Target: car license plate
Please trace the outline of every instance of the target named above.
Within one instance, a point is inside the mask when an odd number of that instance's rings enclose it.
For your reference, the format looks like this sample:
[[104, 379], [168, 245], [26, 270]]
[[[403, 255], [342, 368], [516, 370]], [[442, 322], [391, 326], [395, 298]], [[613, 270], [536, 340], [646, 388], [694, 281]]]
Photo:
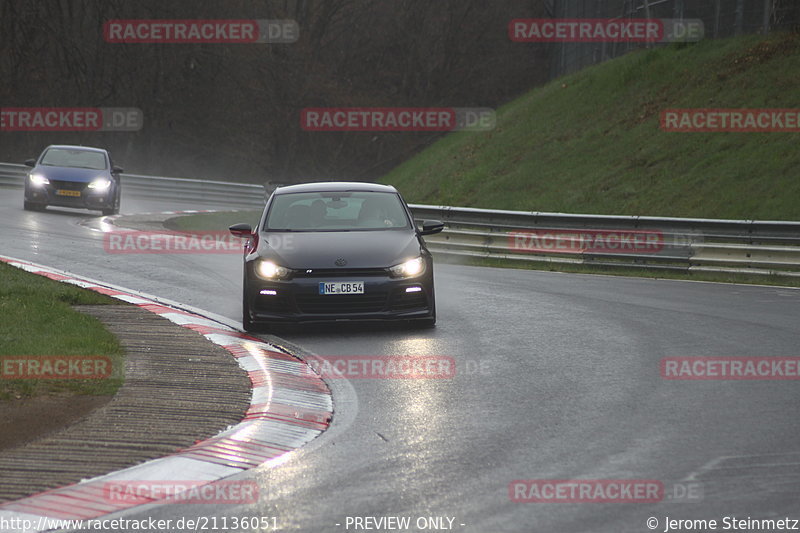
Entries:
[[78, 197], [82, 196], [80, 191], [72, 190], [58, 190], [57, 189], [56, 194], [62, 196]]
[[323, 295], [336, 294], [364, 294], [364, 281], [354, 281], [352, 282], [319, 282], [319, 294]]

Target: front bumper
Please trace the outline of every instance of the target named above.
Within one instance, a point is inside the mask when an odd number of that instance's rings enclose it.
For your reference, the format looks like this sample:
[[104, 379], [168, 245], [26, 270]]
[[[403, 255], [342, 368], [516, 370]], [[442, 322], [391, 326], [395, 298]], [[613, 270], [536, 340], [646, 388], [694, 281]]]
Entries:
[[105, 209], [113, 205], [114, 186], [110, 187], [107, 191], [99, 192], [89, 189], [87, 183], [77, 182], [51, 182], [50, 184], [39, 186], [33, 186], [26, 184], [24, 197], [25, 201], [37, 204], [97, 210]]
[[[297, 322], [327, 322], [347, 320], [410, 320], [431, 317], [434, 312], [433, 278], [431, 270], [419, 278], [397, 279], [384, 275], [338, 277], [334, 276], [312, 277], [299, 277], [285, 281], [267, 281], [257, 277], [249, 269], [245, 294], [252, 322], [288, 323]], [[319, 282], [343, 282], [364, 281], [364, 294], [346, 295], [319, 295]]]

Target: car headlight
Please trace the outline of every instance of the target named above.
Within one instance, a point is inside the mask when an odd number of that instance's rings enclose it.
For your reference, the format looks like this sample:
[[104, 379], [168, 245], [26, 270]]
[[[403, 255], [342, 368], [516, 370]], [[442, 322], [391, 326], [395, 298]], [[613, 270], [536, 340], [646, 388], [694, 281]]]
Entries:
[[288, 268], [278, 265], [272, 261], [262, 260], [258, 260], [255, 269], [257, 274], [262, 278], [270, 280], [287, 278], [291, 272]]
[[425, 262], [421, 256], [403, 263], [390, 267], [389, 272], [392, 277], [401, 278], [408, 278], [421, 275], [425, 270]]
[[98, 191], [104, 191], [108, 190], [111, 185], [111, 181], [106, 178], [98, 178], [89, 183], [88, 188]]
[[40, 174], [30, 174], [29, 178], [32, 184], [36, 186], [41, 186], [46, 185], [50, 183], [48, 179], [44, 175]]

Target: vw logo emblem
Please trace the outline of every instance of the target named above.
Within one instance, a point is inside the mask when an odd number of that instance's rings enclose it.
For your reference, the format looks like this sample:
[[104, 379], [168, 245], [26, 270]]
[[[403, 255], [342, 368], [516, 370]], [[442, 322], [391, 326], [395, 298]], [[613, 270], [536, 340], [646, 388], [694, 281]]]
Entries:
[[335, 260], [335, 265], [342, 267], [347, 265], [347, 261], [345, 259], [341, 258]]

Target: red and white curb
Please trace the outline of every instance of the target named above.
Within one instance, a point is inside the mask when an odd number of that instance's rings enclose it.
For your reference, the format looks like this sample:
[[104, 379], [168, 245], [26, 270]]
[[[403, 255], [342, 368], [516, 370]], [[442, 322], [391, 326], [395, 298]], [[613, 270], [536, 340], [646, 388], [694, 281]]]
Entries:
[[[0, 260], [15, 267], [59, 281], [83, 287], [130, 303], [160, 315], [181, 326], [194, 330], [229, 351], [250, 377], [252, 388], [251, 404], [243, 421], [213, 437], [167, 457], [150, 461], [116, 472], [0, 505], [0, 522], [11, 523], [11, 519], [28, 520], [35, 528], [10, 530], [15, 533], [44, 531], [35, 526], [47, 523], [46, 519], [92, 519], [143, 504], [140, 498], [134, 503], [109, 499], [104, 494], [104, 486], [110, 482], [163, 481], [176, 480], [201, 484], [211, 483], [261, 465], [277, 465], [286, 460], [286, 454], [306, 444], [327, 429], [333, 413], [331, 393], [324, 381], [303, 362], [272, 345], [250, 336], [220, 321], [200, 316], [193, 308], [169, 306], [166, 300], [74, 275], [63, 271], [0, 255]], [[157, 498], [144, 503], [157, 503]]]

